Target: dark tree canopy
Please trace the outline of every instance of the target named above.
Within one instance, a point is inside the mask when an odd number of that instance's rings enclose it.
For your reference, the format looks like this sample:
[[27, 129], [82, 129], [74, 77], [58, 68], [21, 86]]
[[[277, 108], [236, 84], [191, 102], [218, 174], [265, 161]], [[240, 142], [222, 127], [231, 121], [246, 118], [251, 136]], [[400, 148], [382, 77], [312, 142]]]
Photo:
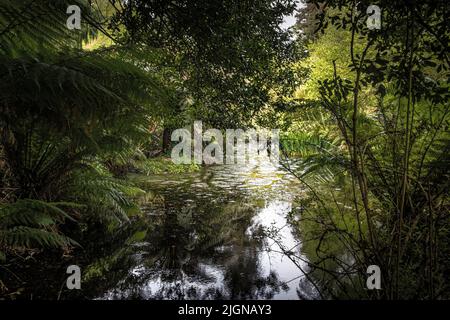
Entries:
[[[116, 6], [119, 11], [112, 17], [110, 26], [123, 41], [152, 48], [162, 49], [176, 66], [196, 98], [203, 101], [207, 108], [201, 112], [204, 116], [217, 124], [226, 120], [230, 123], [251, 118], [252, 113], [269, 102], [269, 90], [274, 89], [286, 94], [294, 88], [295, 73], [284, 67], [289, 61], [293, 62], [298, 55], [298, 50], [291, 33], [280, 28], [284, 16], [292, 13], [296, 2], [291, 0], [239, 1], [234, 0], [224, 1], [130, 1], [123, 7]], [[211, 105], [215, 106], [215, 115], [208, 111]], [[120, 25], [125, 26], [125, 30]]]

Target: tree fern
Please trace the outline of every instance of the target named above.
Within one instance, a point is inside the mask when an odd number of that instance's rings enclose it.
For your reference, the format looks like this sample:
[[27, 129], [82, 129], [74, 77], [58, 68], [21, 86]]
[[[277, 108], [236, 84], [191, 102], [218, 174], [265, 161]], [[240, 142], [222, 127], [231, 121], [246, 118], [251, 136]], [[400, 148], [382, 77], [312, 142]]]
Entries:
[[117, 46], [87, 51], [82, 49], [82, 41], [91, 36], [92, 27], [83, 24], [81, 31], [66, 29], [67, 5], [79, 5], [83, 13], [83, 22], [93, 22], [96, 14], [87, 0], [68, 1], [62, 0], [18, 1], [0, 0], [0, 156], [2, 160], [0, 168], [5, 184], [0, 189], [12, 190], [7, 200], [14, 203], [0, 205], [0, 251], [17, 248], [54, 247], [65, 247], [75, 244], [72, 240], [60, 233], [60, 226], [71, 218], [63, 208], [73, 204], [58, 201], [65, 200], [86, 204], [83, 208], [77, 208], [79, 219], [96, 217], [118, 225], [140, 210], [130, 199], [142, 191], [113, 177], [102, 163], [112, 160], [125, 162], [145, 140], [148, 135], [149, 115], [165, 101], [165, 91], [152, 74], [132, 57], [133, 49], [125, 55], [123, 49]]

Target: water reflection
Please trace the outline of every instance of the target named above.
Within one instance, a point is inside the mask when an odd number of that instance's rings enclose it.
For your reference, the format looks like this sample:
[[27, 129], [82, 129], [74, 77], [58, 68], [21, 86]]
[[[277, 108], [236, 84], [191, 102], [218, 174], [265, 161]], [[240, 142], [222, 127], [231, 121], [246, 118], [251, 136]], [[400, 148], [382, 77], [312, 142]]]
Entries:
[[291, 212], [294, 198], [303, 193], [297, 181], [280, 168], [268, 162], [254, 160], [251, 164], [243, 166], [214, 166], [203, 168], [200, 172], [178, 175], [133, 176], [148, 193], [139, 201], [146, 215], [144, 226], [146, 236], [138, 243], [134, 244], [131, 251], [127, 251], [127, 266], [121, 266], [127, 270], [123, 277], [97, 298], [102, 299], [297, 299], [301, 296], [299, 286], [303, 276], [298, 267], [281, 252], [277, 244], [265, 236], [265, 229], [275, 230], [283, 246], [299, 254], [300, 245], [293, 235], [286, 216]]

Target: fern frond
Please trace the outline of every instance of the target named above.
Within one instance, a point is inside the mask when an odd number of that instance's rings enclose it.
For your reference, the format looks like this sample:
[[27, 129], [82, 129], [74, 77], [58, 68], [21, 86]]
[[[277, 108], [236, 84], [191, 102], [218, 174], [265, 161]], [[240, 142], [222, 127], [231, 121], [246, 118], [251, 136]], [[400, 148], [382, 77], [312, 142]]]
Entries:
[[[65, 219], [74, 221], [74, 219], [64, 211], [58, 207], [61, 203], [51, 203], [38, 200], [22, 199], [14, 203], [0, 207], [0, 224], [4, 227], [8, 227], [20, 225], [35, 226], [46, 226], [67, 220]], [[73, 203], [65, 202], [64, 205], [72, 207], [79, 206], [79, 205]]]
[[67, 220], [73, 220], [73, 218], [59, 207], [80, 207], [76, 204], [67, 202], [55, 203], [51, 203], [38, 200], [24, 199], [10, 204], [4, 204], [0, 206], [0, 247], [14, 248], [66, 247], [74, 245], [78, 245], [75, 241], [57, 232], [57, 225], [63, 223]]
[[34, 228], [23, 226], [19, 226], [6, 230], [0, 230], [0, 245], [15, 248], [35, 248], [39, 247], [54, 248], [58, 248], [79, 245], [77, 242], [63, 235], [50, 231], [44, 229]]
[[96, 165], [87, 170], [80, 171], [75, 173], [70, 187], [69, 188], [71, 194], [77, 194], [77, 200], [87, 204], [90, 212], [99, 215], [99, 217], [109, 221], [114, 220], [119, 223], [128, 222], [130, 217], [140, 213], [139, 207], [130, 199], [146, 193], [142, 189], [135, 187], [131, 182], [127, 182], [113, 177], [108, 172], [106, 168], [97, 162]]
[[80, 32], [75, 32], [66, 28], [66, 21], [68, 17], [66, 11], [69, 5], [78, 5], [85, 15], [95, 15], [91, 8], [86, 0], [41, 0], [37, 1], [21, 0], [0, 0], [0, 51], [2, 55], [11, 57], [18, 56], [25, 54], [29, 55], [33, 55], [54, 50], [56, 48], [60, 49], [71, 46], [86, 38], [93, 31], [82, 21], [83, 25]]

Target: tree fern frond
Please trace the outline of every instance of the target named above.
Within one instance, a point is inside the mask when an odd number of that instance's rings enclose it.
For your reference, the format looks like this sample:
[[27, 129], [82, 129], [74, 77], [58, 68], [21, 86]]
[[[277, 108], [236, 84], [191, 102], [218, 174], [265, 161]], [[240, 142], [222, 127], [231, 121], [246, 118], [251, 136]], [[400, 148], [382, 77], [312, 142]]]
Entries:
[[45, 202], [40, 200], [22, 199], [14, 203], [1, 206], [0, 209], [0, 226], [7, 227], [20, 225], [37, 226], [45, 226], [54, 224], [66, 220], [70, 220], [74, 221], [74, 219], [59, 207], [63, 204], [70, 207], [80, 206], [79, 205], [67, 202], [53, 203]]
[[2, 204], [0, 207], [0, 247], [13, 249], [17, 248], [62, 247], [66, 247], [74, 245], [79, 245], [75, 241], [57, 232], [57, 225], [63, 223], [67, 220], [74, 220], [60, 207], [79, 207], [79, 205], [70, 202], [50, 203], [38, 200], [27, 199], [23, 199], [10, 204]]
[[66, 11], [69, 5], [78, 5], [85, 15], [95, 14], [86, 0], [41, 0], [37, 1], [21, 0], [0, 0], [0, 52], [6, 56], [19, 56], [23, 54], [36, 54], [70, 46], [87, 37], [92, 30], [84, 24], [80, 32], [74, 32], [66, 27], [66, 21], [68, 17]]
[[66, 247], [75, 245], [80, 246], [77, 242], [63, 235], [50, 231], [44, 229], [34, 228], [23, 226], [19, 226], [4, 230], [0, 230], [0, 245], [15, 248], [35, 248], [39, 247], [56, 248]]
[[75, 173], [70, 187], [71, 193], [76, 194], [78, 199], [87, 204], [90, 212], [98, 214], [102, 218], [108, 220], [114, 219], [120, 223], [129, 221], [129, 217], [140, 213], [140, 209], [136, 205], [130, 198], [146, 193], [143, 190], [132, 185], [131, 182], [126, 182], [112, 177], [104, 166], [98, 163], [89, 170], [80, 171]]

